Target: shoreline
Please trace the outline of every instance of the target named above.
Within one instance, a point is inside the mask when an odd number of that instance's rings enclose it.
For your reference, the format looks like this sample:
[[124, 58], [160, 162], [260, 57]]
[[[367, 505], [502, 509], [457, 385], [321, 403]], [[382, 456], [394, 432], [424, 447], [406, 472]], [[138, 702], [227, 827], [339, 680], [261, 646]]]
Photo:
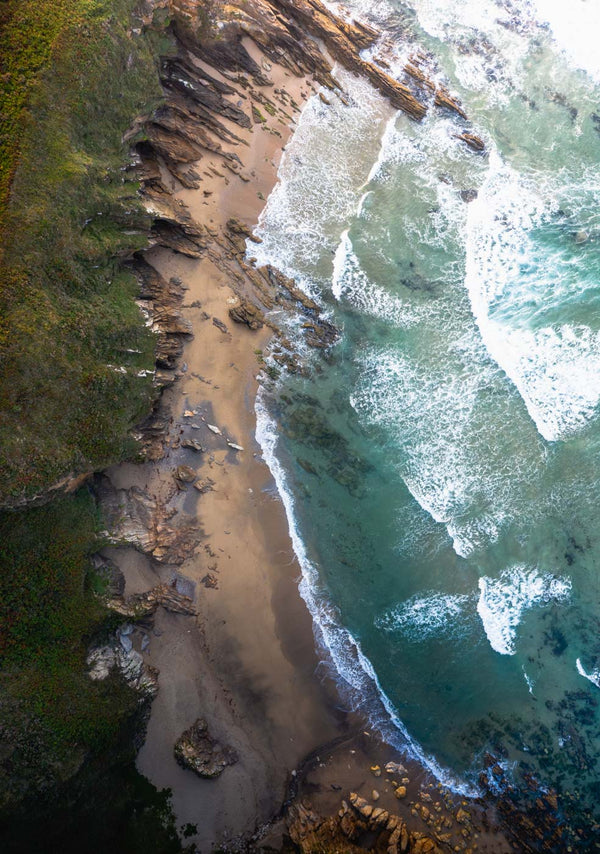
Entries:
[[[191, 627], [189, 618], [159, 612], [145, 660], [160, 671], [158, 696], [153, 702], [146, 739], [137, 759], [138, 769], [158, 787], [171, 787], [178, 824], [196, 824], [203, 829], [193, 838], [202, 852], [221, 842], [252, 832], [279, 810], [292, 770], [310, 751], [338, 737], [347, 725], [325, 697], [327, 690], [312, 676], [318, 664], [311, 617], [296, 587], [300, 569], [291, 545], [284, 509], [255, 437], [254, 401], [257, 393], [258, 354], [273, 336], [267, 326], [257, 332], [230, 321], [227, 308], [239, 301], [213, 258], [189, 259], [157, 246], [144, 257], [166, 279], [179, 277], [186, 288], [182, 315], [193, 323], [195, 338], [186, 344], [181, 359], [187, 370], [164, 392], [160, 407], [172, 420], [165, 456], [155, 463], [123, 464], [106, 471], [113, 488], [126, 491], [135, 485], [198, 524], [202, 535], [195, 552], [176, 568], [177, 581], [193, 586], [200, 619]], [[293, 129], [277, 124], [278, 135], [271, 134], [261, 122], [240, 136], [246, 141], [242, 169], [251, 180], [221, 177], [217, 158], [195, 164], [206, 173], [199, 189], [178, 189], [173, 195], [184, 202], [196, 221], [221, 229], [234, 216], [252, 228], [276, 179], [279, 157]], [[201, 715], [207, 720], [211, 734], [235, 748], [241, 760], [214, 780], [202, 780], [177, 765], [172, 752], [175, 739]], [[124, 547], [107, 551], [126, 576], [125, 596], [138, 593], [159, 581], [172, 582], [174, 568], [158, 568], [138, 551]], [[285, 88], [299, 104], [312, 82], [268, 63], [274, 89]], [[190, 486], [173, 492], [172, 468], [181, 464], [193, 467], [198, 478], [211, 478], [211, 490], [202, 495]], [[198, 439], [208, 451], [201, 454], [179, 447], [180, 434]], [[206, 422], [216, 426], [244, 451], [231, 450], [219, 435], [207, 431]]]
[[[258, 303], [299, 311], [298, 303], [313, 316], [316, 306], [290, 281], [268, 268], [278, 290], [269, 293], [246, 254], [246, 243], [276, 182], [281, 154], [294, 128], [283, 118], [314, 94], [319, 83], [312, 74], [294, 75], [245, 36], [241, 44], [266, 81], [248, 78], [233, 96], [250, 102], [253, 126], [241, 127], [228, 116], [229, 100], [219, 117], [219, 143], [198, 159], [186, 158], [184, 170], [162, 157], [144, 167], [151, 190], [147, 195], [149, 210], [164, 223], [153, 247], [144, 253], [144, 263], [163, 284], [184, 294], [180, 320], [169, 314], [167, 330], [187, 337], [154, 415], [163, 426], [150, 443], [149, 461], [140, 464], [124, 463], [106, 470], [101, 494], [114, 524], [112, 532], [116, 546], [103, 552], [124, 573], [126, 598], [165, 583], [193, 603], [198, 618], [157, 610], [151, 631], [133, 629], [133, 645], [158, 672], [159, 691], [152, 704], [145, 742], [138, 755], [137, 768], [159, 788], [170, 788], [176, 820], [199, 851], [281, 849], [288, 833], [304, 851], [294, 809], [304, 808], [307, 790], [316, 815], [336, 813], [349, 791], [377, 801], [418, 842], [442, 831], [442, 818], [462, 851], [478, 826], [455, 821], [461, 798], [446, 793], [434, 816], [421, 802], [434, 787], [430, 774], [415, 761], [404, 758], [405, 792], [400, 801], [394, 774], [376, 782], [386, 764], [399, 761], [396, 751], [366, 730], [362, 713], [342, 712], [334, 680], [315, 678], [319, 664], [312, 617], [297, 585], [302, 572], [292, 545], [283, 498], [257, 444], [255, 403], [263, 352], [278, 332], [258, 310], [265, 325], [258, 331], [233, 323], [228, 310]], [[212, 740], [236, 753], [237, 761], [212, 780], [202, 779], [176, 763], [173, 745], [199, 719], [205, 720]], [[231, 87], [233, 79], [203, 58], [194, 57], [193, 74], [209, 76], [214, 87]], [[495, 832], [488, 851], [506, 852], [503, 840]], [[265, 839], [255, 848], [252, 839], [261, 825], [267, 826]], [[296, 788], [297, 796], [282, 821], [282, 807]], [[162, 312], [149, 301], [150, 323]], [[283, 356], [289, 366], [294, 354]]]

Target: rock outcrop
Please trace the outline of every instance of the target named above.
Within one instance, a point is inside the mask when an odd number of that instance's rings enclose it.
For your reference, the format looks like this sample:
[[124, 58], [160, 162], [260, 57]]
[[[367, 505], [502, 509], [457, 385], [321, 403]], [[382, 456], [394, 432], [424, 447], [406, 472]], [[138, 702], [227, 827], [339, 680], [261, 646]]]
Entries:
[[382, 808], [374, 807], [356, 793], [350, 793], [349, 802], [343, 801], [337, 815], [323, 818], [306, 801], [292, 804], [287, 814], [288, 830], [291, 838], [299, 850], [306, 854], [318, 850], [353, 854], [366, 851], [381, 851], [390, 854], [442, 854], [442, 847], [432, 838], [418, 831], [410, 830], [404, 820]]
[[139, 694], [141, 703], [152, 700], [158, 692], [158, 670], [144, 662], [142, 655], [133, 648], [126, 649], [120, 642], [116, 634], [108, 643], [93, 647], [89, 650], [86, 660], [89, 669], [88, 673], [90, 678], [95, 681], [101, 681], [107, 678], [115, 670], [120, 674], [127, 684]]
[[237, 754], [229, 747], [223, 747], [216, 741], [211, 738], [208, 732], [208, 725], [204, 719], [198, 718], [190, 728], [184, 731], [174, 746], [174, 754], [177, 761], [181, 766], [192, 771], [202, 778], [214, 778], [220, 775], [227, 766], [235, 764], [238, 760]]
[[257, 330], [263, 327], [265, 320], [263, 312], [255, 305], [247, 299], [242, 299], [239, 304], [229, 309], [229, 315], [234, 322], [247, 325], [252, 330]]
[[[117, 544], [130, 544], [159, 563], [173, 565], [180, 565], [194, 552], [201, 538], [198, 528], [190, 520], [182, 519], [179, 525], [168, 524], [176, 512], [138, 487], [113, 490], [108, 483], [99, 484], [99, 491], [102, 498], [105, 516], [112, 541]], [[196, 474], [191, 470], [190, 482], [196, 478]]]
[[174, 586], [163, 583], [155, 586], [148, 591], [132, 595], [126, 598], [120, 596], [107, 599], [106, 604], [111, 610], [129, 619], [138, 620], [153, 615], [159, 606], [172, 613], [188, 616], [196, 616], [198, 612], [191, 598], [179, 592]]

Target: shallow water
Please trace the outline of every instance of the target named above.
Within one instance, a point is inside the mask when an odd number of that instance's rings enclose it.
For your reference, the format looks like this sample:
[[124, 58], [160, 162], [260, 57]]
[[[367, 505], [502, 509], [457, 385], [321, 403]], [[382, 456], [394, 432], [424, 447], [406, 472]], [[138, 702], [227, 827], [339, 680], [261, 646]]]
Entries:
[[487, 151], [478, 156], [455, 139], [464, 127], [457, 118], [431, 109], [421, 125], [393, 112], [369, 86], [341, 70], [337, 74], [352, 97], [351, 106], [311, 99], [286, 154], [258, 230], [264, 241], [251, 252], [293, 276], [325, 305], [342, 334], [329, 359], [315, 358], [310, 378], [282, 377], [276, 390], [260, 394], [258, 433], [285, 500], [304, 574], [302, 589], [351, 701], [362, 705], [388, 737], [428, 763], [434, 772], [464, 789], [476, 787], [484, 751], [492, 750], [515, 776], [526, 766], [546, 784], [571, 793], [583, 810], [596, 810], [595, 768], [599, 754], [600, 623], [598, 506], [600, 495], [600, 175], [599, 57], [594, 42], [600, 11], [596, 3], [574, 0], [566, 11], [556, 0], [519, 0], [506, 5], [487, 0], [414, 0], [406, 4], [350, 3], [386, 32], [387, 56], [400, 66], [415, 47], [433, 53], [435, 73], [459, 96]]

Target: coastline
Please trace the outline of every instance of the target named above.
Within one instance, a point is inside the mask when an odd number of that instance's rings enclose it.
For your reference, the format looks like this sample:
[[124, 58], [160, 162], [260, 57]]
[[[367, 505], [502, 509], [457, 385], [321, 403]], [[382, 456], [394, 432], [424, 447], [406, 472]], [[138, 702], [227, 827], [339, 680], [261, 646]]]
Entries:
[[[176, 505], [180, 513], [197, 521], [203, 535], [194, 553], [177, 568], [178, 577], [195, 588], [199, 620], [158, 612], [155, 632], [144, 659], [160, 670], [159, 693], [152, 706], [146, 741], [138, 757], [138, 769], [156, 785], [173, 789], [173, 805], [179, 824], [197, 824], [201, 829], [194, 839], [203, 852], [221, 841], [251, 832], [279, 809], [291, 771], [314, 748], [339, 736], [347, 725], [325, 697], [327, 692], [313, 675], [317, 664], [311, 618], [296, 587], [300, 570], [290, 544], [285, 513], [255, 439], [254, 402], [257, 390], [258, 356], [273, 333], [266, 327], [257, 332], [231, 322], [227, 309], [239, 299], [211, 258], [189, 259], [163, 248], [154, 248], [145, 257], [164, 278], [180, 277], [186, 288], [183, 315], [193, 324], [195, 336], [184, 348], [182, 361], [188, 368], [164, 395], [160, 406], [173, 419], [165, 458], [153, 463], [120, 465], [106, 472], [113, 488], [126, 490], [135, 485]], [[276, 179], [279, 157], [292, 128], [277, 122], [275, 136], [261, 122], [239, 134], [246, 143], [242, 169], [251, 180], [206, 175], [198, 190], [179, 189], [173, 196], [186, 204], [196, 221], [221, 229], [234, 216], [252, 228]], [[200, 716], [206, 718], [210, 732], [236, 750], [241, 760], [215, 780], [203, 780], [178, 766], [172, 753], [175, 740]], [[145, 556], [128, 547], [107, 551], [126, 576], [125, 596], [139, 593], [156, 583], [155, 570]], [[275, 89], [283, 88], [300, 104], [314, 82], [273, 65], [269, 70]], [[172, 468], [184, 464], [194, 468], [198, 478], [211, 478], [212, 489], [203, 495], [190, 486], [173, 494]], [[198, 439], [208, 450], [203, 455], [179, 447], [180, 432]], [[231, 450], [220, 435], [209, 432], [206, 422], [216, 426], [244, 451]], [[219, 172], [219, 157], [196, 164], [204, 172]], [[173, 567], [160, 571], [160, 581], [172, 582]], [[217, 581], [214, 589], [202, 582], [209, 573]], [[228, 331], [212, 323], [205, 313], [223, 323]]]
[[[233, 322], [228, 310], [255, 304], [319, 313], [317, 307], [288, 280], [270, 269], [262, 281], [244, 254], [264, 203], [275, 184], [282, 151], [293, 130], [289, 117], [320, 85], [314, 74], [296, 74], [276, 63], [246, 36], [241, 44], [266, 80], [245, 81], [233, 96], [250, 101], [253, 124], [249, 129], [230, 119], [228, 100], [218, 116], [220, 141], [199, 159], [186, 158], [184, 172], [163, 157], [146, 169], [148, 210], [163, 224], [154, 246], [145, 252], [141, 278], [155, 277], [184, 294], [180, 319], [169, 313], [167, 332], [185, 335], [186, 341], [154, 415], [162, 426], [157, 437], [152, 426], [147, 463], [117, 465], [105, 471], [100, 492], [115, 544], [103, 553], [124, 574], [126, 599], [164, 583], [193, 604], [185, 614], [157, 610], [152, 627], [134, 628], [133, 643], [149, 667], [158, 669], [158, 694], [152, 705], [146, 739], [138, 755], [137, 768], [157, 787], [170, 789], [177, 823], [199, 850], [255, 850], [252, 835], [264, 824], [266, 836], [256, 847], [281, 850], [288, 833], [303, 851], [299, 825], [311, 827], [339, 808], [348, 791], [378, 801], [394, 827], [410, 825], [406, 844], [432, 843], [431, 831], [465, 850], [482, 829], [447, 789], [433, 814], [422, 802], [441, 789], [417, 763], [403, 759], [406, 778], [376, 780], [385, 764], [399, 760], [394, 750], [366, 731], [363, 716], [342, 711], [335, 686], [319, 679], [312, 618], [297, 586], [301, 571], [292, 546], [284, 506], [255, 438], [257, 378], [265, 348], [277, 332], [259, 309], [264, 326], [258, 331]], [[199, 718], [206, 722], [212, 740], [235, 752], [238, 760], [213, 780], [202, 779], [177, 764], [173, 745]], [[203, 59], [194, 58], [194, 74], [209, 75], [213, 88], [230, 87], [233, 78]], [[505, 852], [507, 843], [494, 829], [488, 851]], [[315, 819], [298, 816], [308, 789]], [[164, 307], [151, 299], [144, 304], [153, 323]], [[357, 814], [349, 838], [371, 829]], [[296, 789], [299, 794], [282, 822], [282, 805]], [[276, 293], [264, 293], [266, 277], [276, 279]], [[326, 324], [315, 337], [320, 347], [330, 332]], [[401, 779], [406, 779], [405, 795], [395, 794]], [[288, 365], [296, 358], [293, 353], [282, 356]]]
[[[456, 852], [560, 851], [595, 843], [593, 766], [597, 752], [593, 700], [585, 624], [575, 672], [565, 658], [551, 671], [566, 675], [564, 699], [541, 702], [545, 687], [528, 664], [515, 671], [515, 682], [544, 715], [516, 704], [510, 720], [494, 698], [488, 716], [500, 734], [488, 738], [465, 691], [466, 728], [453, 719], [453, 697], [478, 669], [454, 672], [446, 644], [432, 662], [393, 639], [384, 662], [370, 632], [378, 617], [351, 613], [346, 603], [367, 604], [378, 565], [390, 600], [402, 600], [412, 567], [379, 561], [369, 534], [389, 527], [377, 514], [393, 496], [367, 482], [365, 516], [335, 451], [346, 432], [336, 394], [349, 390], [346, 371], [369, 336], [345, 309], [351, 248], [359, 268], [370, 264], [348, 230], [316, 227], [338, 189], [337, 162], [370, 163], [379, 141], [373, 196], [358, 213], [376, 211], [385, 226], [398, 214], [411, 221], [389, 235], [433, 234], [447, 244], [440, 220], [454, 221], [455, 208], [496, 211], [498, 199], [478, 190], [478, 168], [448, 173], [435, 127], [443, 124], [466, 159], [498, 150], [504, 119], [485, 99], [489, 128], [461, 75], [474, 60], [490, 75], [505, 43], [494, 31], [484, 53], [459, 21], [444, 43], [442, 65], [486, 128], [485, 143], [445, 85], [433, 36], [411, 55], [413, 29], [373, 28], [315, 0], [254, 0], [250, 5], [204, 0], [129, 0], [98, 10], [67, 0], [76, 13], [61, 23], [48, 65], [32, 71], [39, 85], [7, 215], [17, 238], [4, 241], [12, 256], [3, 276], [10, 313], [6, 391], [3, 525], [4, 605], [0, 787], [15, 809], [0, 829], [15, 849], [139, 850], [202, 852]], [[537, 137], [526, 130], [554, 119], [571, 152], [571, 129], [581, 131], [583, 165], [598, 131], [595, 113], [570, 77], [567, 96], [553, 91], [515, 104], [515, 149]], [[398, 109], [412, 120], [401, 141], [428, 159], [380, 176], [400, 122], [353, 134], [353, 118], [368, 124], [371, 86], [389, 114]], [[291, 257], [328, 266], [334, 257], [333, 292], [305, 294], [284, 272]], [[595, 231], [574, 231], [575, 214], [561, 210], [555, 239], [586, 273]], [[575, 581], [593, 561], [567, 515], [555, 542]], [[415, 706], [437, 722], [455, 730], [427, 756], [412, 740]], [[554, 612], [535, 654], [560, 657], [575, 620], [562, 635]], [[364, 291], [393, 288], [397, 258], [383, 250], [384, 274], [364, 281]], [[445, 323], [446, 308], [407, 348], [424, 356]], [[413, 182], [422, 201], [442, 183], [443, 204], [410, 215]], [[460, 780], [449, 774], [455, 744], [477, 760]], [[338, 619], [321, 582], [328, 577], [347, 619]], [[401, 288], [430, 290], [411, 264]], [[489, 81], [491, 94], [516, 92], [509, 77]], [[365, 223], [362, 242], [373, 255], [381, 236]], [[432, 590], [451, 578], [436, 553]], [[291, 191], [291, 217], [275, 191], [279, 178]], [[27, 9], [32, 33], [44, 31], [44, 18]], [[518, 33], [519, 15], [493, 23]], [[300, 130], [285, 156], [305, 101], [310, 102]], [[530, 50], [548, 44], [519, 29]], [[410, 239], [396, 266], [402, 271], [410, 259]], [[546, 84], [542, 75], [525, 88], [530, 94]], [[585, 461], [582, 448], [568, 462]]]

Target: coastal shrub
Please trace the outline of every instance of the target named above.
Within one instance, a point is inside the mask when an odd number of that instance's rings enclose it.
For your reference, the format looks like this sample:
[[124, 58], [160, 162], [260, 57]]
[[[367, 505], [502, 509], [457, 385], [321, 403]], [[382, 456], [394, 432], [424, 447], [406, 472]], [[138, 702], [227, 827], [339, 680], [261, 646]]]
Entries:
[[157, 42], [168, 53], [168, 35], [144, 27], [135, 17], [135, 0], [8, 0], [1, 5], [0, 113], [9, 120], [0, 122], [0, 482], [0, 504], [43, 490], [68, 472], [97, 469], [131, 453], [130, 428], [149, 409], [152, 393], [149, 371], [153, 366], [154, 337], [147, 329], [135, 300], [138, 284], [121, 266], [121, 260], [147, 244], [148, 217], [139, 201], [136, 184], [123, 166], [127, 161], [126, 133], [137, 116], [148, 112], [160, 102]]
[[0, 512], [0, 845], [3, 851], [93, 851], [98, 850], [179, 852], [181, 848], [175, 829], [168, 791], [159, 792], [135, 770], [135, 735], [141, 723], [139, 696], [115, 675], [97, 683], [88, 678], [85, 660], [90, 640], [113, 626], [115, 617], [105, 610], [93, 592], [98, 584], [88, 556], [98, 547], [98, 511], [89, 490], [83, 489], [73, 496], [64, 496], [44, 506], [25, 510]]

